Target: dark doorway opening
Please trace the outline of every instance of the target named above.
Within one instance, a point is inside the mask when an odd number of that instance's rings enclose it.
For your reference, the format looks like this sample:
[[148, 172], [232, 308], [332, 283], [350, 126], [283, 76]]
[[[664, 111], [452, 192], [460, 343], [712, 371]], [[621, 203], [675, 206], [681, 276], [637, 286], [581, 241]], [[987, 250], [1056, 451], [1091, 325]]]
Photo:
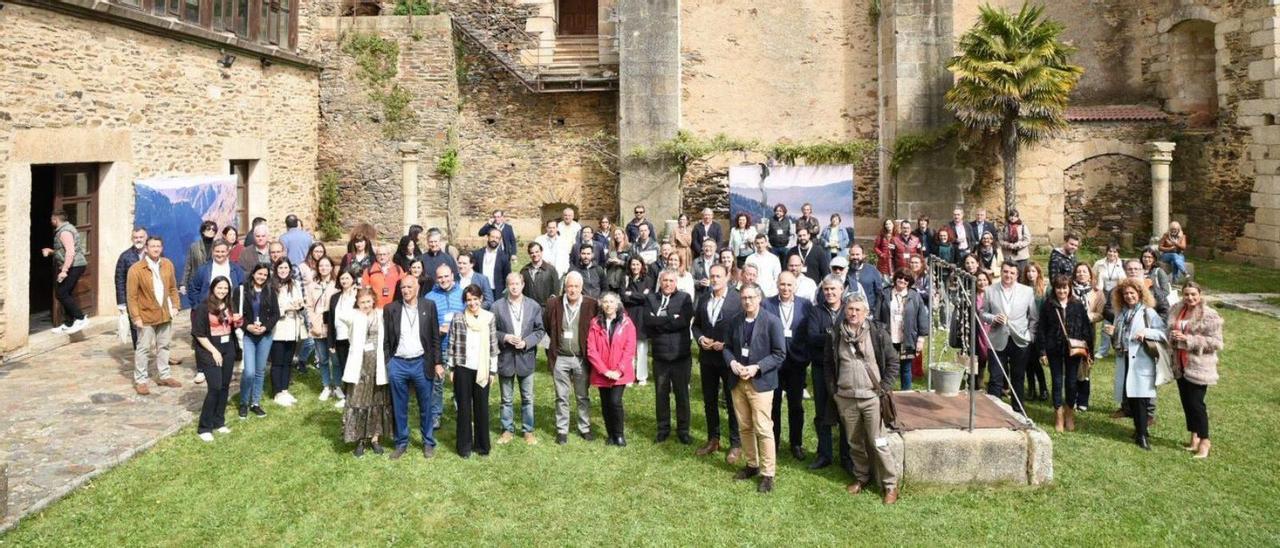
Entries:
[[84, 240], [88, 265], [73, 293], [84, 312], [92, 317], [96, 309], [97, 270], [94, 263], [96, 259], [96, 229], [98, 225], [97, 196], [99, 171], [97, 164], [32, 165], [31, 239], [29, 243], [31, 256], [29, 270], [31, 333], [47, 329], [62, 321], [63, 310], [54, 297], [56, 268], [52, 258], [44, 257], [41, 250], [54, 247], [53, 237], [54, 229], [50, 221], [53, 212], [59, 209], [67, 213], [69, 222], [75, 226]]
[[50, 217], [54, 208], [56, 178], [54, 166], [32, 166], [32, 195], [30, 227], [29, 262], [30, 329], [32, 333], [46, 330], [52, 327], [51, 318], [55, 289], [54, 285], [52, 259], [41, 256], [41, 249], [52, 246], [53, 228], [50, 223]]
[[559, 0], [558, 21], [558, 35], [567, 36], [598, 35], [598, 21], [599, 17], [597, 0]]

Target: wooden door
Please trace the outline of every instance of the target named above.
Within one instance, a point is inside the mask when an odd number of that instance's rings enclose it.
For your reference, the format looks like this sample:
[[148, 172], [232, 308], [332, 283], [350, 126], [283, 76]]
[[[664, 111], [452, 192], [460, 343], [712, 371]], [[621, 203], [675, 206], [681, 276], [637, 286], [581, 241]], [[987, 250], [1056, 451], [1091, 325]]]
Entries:
[[598, 35], [598, 0], [559, 0], [558, 23], [557, 35]]
[[[95, 268], [98, 218], [97, 204], [98, 176], [98, 168], [96, 164], [69, 164], [55, 166], [55, 192], [53, 210], [64, 210], [68, 216], [68, 221], [76, 227], [85, 243], [87, 266], [74, 291], [78, 302], [87, 315], [93, 315], [96, 308], [97, 268]], [[61, 324], [64, 311], [55, 298], [52, 314], [54, 326]]]

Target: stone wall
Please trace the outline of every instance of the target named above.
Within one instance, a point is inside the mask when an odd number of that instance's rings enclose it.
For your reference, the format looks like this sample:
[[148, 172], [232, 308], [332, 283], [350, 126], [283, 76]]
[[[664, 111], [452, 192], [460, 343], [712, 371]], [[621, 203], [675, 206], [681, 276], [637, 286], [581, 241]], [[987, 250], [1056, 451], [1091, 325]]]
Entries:
[[1090, 158], [1068, 168], [1064, 173], [1065, 232], [1080, 236], [1089, 246], [1097, 248], [1113, 242], [1143, 243], [1151, 231], [1151, 172], [1149, 163], [1141, 159], [1118, 154], [1110, 154]]
[[6, 3], [0, 18], [4, 47], [0, 49], [0, 196], [5, 196], [0, 218], [6, 229], [0, 248], [0, 285], [5, 289], [0, 311], [0, 351], [26, 344], [29, 316], [27, 288], [32, 164], [85, 162], [100, 163], [97, 275], [98, 310], [115, 310], [111, 273], [117, 253], [127, 247], [133, 211], [133, 181], [158, 176], [228, 174], [230, 159], [256, 160], [250, 177], [249, 214], [269, 218], [273, 231], [283, 230], [283, 216], [295, 212], [313, 227], [316, 199], [315, 175], [317, 142], [318, 72], [281, 64], [264, 67], [245, 54], [228, 70], [217, 65], [218, 50], [51, 11]]

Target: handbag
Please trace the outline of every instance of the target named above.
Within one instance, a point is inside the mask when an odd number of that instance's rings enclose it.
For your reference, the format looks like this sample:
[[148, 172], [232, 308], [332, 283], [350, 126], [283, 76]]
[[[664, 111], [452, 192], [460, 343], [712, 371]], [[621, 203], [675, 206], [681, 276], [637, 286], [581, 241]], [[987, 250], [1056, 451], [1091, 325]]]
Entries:
[[1060, 326], [1063, 332], [1065, 338], [1068, 344], [1068, 357], [1076, 358], [1076, 357], [1091, 361], [1092, 357], [1089, 351], [1087, 343], [1083, 340], [1079, 339], [1070, 338], [1065, 328], [1065, 318], [1063, 312], [1060, 308], [1055, 308], [1060, 320]]

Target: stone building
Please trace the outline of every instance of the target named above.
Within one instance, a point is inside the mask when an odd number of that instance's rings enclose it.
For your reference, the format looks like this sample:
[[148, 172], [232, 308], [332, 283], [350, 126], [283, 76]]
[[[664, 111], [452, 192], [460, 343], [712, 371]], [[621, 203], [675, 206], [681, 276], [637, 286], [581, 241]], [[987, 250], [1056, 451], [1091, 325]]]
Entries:
[[[729, 166], [773, 161], [758, 152], [733, 152], [695, 160], [681, 181], [670, 165], [630, 154], [685, 132], [706, 138], [721, 134], [762, 144], [863, 142], [871, 152], [855, 166], [855, 225], [865, 238], [884, 217], [948, 216], [953, 205], [1001, 211], [999, 162], [992, 148], [960, 151], [946, 138], [892, 170], [891, 153], [898, 142], [941, 131], [952, 123], [942, 99], [954, 80], [944, 66], [985, 0], [757, 0], [750, 2], [651, 0], [419, 0], [411, 17], [405, 0], [9, 0], [0, 2], [0, 168], [5, 236], [0, 242], [0, 349], [25, 344], [34, 300], [23, 293], [42, 267], [28, 255], [40, 217], [58, 197], [60, 176], [89, 181], [95, 269], [85, 297], [102, 310], [112, 305], [108, 267], [127, 239], [132, 181], [156, 175], [240, 172], [244, 181], [244, 216], [266, 216], [276, 229], [286, 211], [315, 220], [318, 180], [337, 178], [344, 228], [366, 220], [391, 237], [413, 222], [446, 229], [463, 247], [476, 242], [476, 231], [493, 209], [504, 209], [526, 241], [565, 206], [592, 220], [646, 204], [655, 220], [710, 207], [725, 215]], [[1144, 242], [1154, 230], [1153, 173], [1172, 167], [1170, 218], [1184, 220], [1196, 251], [1280, 267], [1280, 59], [1280, 8], [1259, 0], [1062, 0], [1046, 3], [1047, 15], [1062, 22], [1085, 73], [1068, 112], [1071, 128], [1047, 142], [1022, 150], [1019, 208], [1042, 244], [1077, 231], [1091, 241]], [[990, 0], [1015, 10], [1022, 0]]]

